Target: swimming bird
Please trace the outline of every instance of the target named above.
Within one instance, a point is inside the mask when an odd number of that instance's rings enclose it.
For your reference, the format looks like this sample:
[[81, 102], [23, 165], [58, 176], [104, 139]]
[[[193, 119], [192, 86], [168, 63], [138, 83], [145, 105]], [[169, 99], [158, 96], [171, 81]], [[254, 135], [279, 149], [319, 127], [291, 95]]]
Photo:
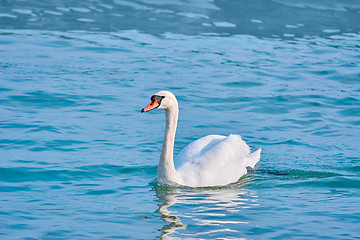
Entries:
[[196, 140], [185, 147], [177, 156], [174, 161], [173, 151], [179, 111], [178, 102], [174, 94], [168, 91], [160, 91], [151, 97], [151, 102], [140, 112], [147, 112], [156, 109], [161, 109], [165, 110], [166, 120], [166, 125], [164, 139], [157, 174], [157, 180], [163, 184], [175, 184], [193, 187], [221, 186], [236, 182], [247, 173], [247, 167], [253, 168], [260, 159], [261, 148], [251, 154], [250, 148], [246, 143], [239, 135], [231, 134], [229, 136], [215, 135], [209, 135]]

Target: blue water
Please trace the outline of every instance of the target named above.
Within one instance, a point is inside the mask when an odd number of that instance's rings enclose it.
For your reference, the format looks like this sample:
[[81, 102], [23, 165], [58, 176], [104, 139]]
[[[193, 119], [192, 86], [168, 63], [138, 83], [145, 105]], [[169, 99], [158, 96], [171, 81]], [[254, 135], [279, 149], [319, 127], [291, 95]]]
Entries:
[[[360, 117], [360, 4], [356, 1], [294, 1], [279, 0], [265, 1], [205, 0], [197, 1], [125, 0], [89, 1], [14, 1], [0, 1], [0, 239], [292, 239], [359, 239], [360, 205]], [[141, 115], [140, 110], [148, 104], [150, 95], [162, 89], [170, 90], [177, 95], [181, 107], [175, 150], [176, 154], [191, 141], [208, 134], [240, 134], [254, 150], [261, 147], [263, 151], [258, 167], [261, 171], [250, 172], [236, 183], [223, 187], [197, 189], [156, 185], [156, 174], [164, 127], [164, 116], [160, 110]]]

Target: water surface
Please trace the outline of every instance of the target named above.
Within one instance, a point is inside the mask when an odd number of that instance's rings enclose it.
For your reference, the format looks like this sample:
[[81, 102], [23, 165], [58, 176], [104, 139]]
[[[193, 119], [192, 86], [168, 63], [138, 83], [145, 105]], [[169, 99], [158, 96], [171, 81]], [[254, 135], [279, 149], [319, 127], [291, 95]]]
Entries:
[[[262, 1], [163, 1], [153, 0], [125, 1], [121, 0], [72, 2], [63, 0], [46, 3], [35, 1], [1, 1], [0, 9], [0, 238], [7, 239], [213, 239], [359, 239], [360, 168], [359, 164], [360, 62], [359, 4], [340, 0], [311, 2], [303, 0], [295, 4], [284, 0]], [[193, 140], [208, 134], [240, 134], [254, 150], [260, 147], [264, 150], [258, 168], [278, 172], [285, 175], [275, 175], [264, 171], [252, 172], [230, 186], [197, 189], [156, 185], [155, 177], [163, 138], [164, 116], [160, 110], [141, 115], [140, 110], [147, 104], [151, 95], [162, 89], [170, 90], [177, 95], [180, 107], [180, 116], [175, 148], [175, 154]]]

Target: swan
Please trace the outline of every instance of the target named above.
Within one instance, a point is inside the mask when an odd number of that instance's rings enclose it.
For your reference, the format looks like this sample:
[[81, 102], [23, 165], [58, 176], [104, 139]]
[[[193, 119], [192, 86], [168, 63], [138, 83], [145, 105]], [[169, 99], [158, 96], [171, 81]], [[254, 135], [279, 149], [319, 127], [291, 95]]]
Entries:
[[177, 156], [174, 162], [173, 155], [173, 151], [179, 111], [178, 102], [174, 94], [168, 91], [160, 91], [151, 97], [151, 101], [146, 107], [141, 110], [142, 113], [150, 111], [154, 109], [161, 109], [165, 110], [166, 118], [166, 126], [162, 150], [158, 167], [157, 178], [158, 182], [169, 185], [175, 184], [193, 187], [202, 187], [221, 186], [236, 182], [242, 176], [247, 173], [247, 167], [253, 168], [260, 159], [261, 148], [251, 154], [250, 148], [242, 139], [240, 135], [230, 134], [229, 136], [213, 135], [209, 135], [196, 140], [185, 147]]

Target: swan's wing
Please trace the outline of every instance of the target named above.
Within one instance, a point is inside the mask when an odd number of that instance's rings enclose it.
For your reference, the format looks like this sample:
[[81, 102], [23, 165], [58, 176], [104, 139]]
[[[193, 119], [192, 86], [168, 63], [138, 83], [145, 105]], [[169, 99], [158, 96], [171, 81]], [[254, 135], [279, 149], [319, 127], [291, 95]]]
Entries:
[[254, 157], [250, 157], [250, 148], [242, 139], [239, 135], [232, 135], [232, 134], [227, 137], [216, 135], [210, 135], [195, 141], [187, 146], [179, 154], [175, 160], [176, 165], [176, 169], [180, 176], [187, 185], [200, 186], [224, 185], [236, 181], [247, 172], [246, 166], [255, 165], [257, 156], [261, 156], [258, 154], [254, 155]]
[[196, 158], [196, 156], [198, 156], [208, 149], [209, 150], [214, 146], [216, 145], [222, 140], [226, 138], [225, 136], [217, 135], [209, 135], [204, 137], [203, 137], [194, 141], [189, 144], [183, 149], [181, 151], [176, 157], [174, 162], [175, 166], [176, 169], [180, 168], [182, 165], [187, 164], [195, 164]]

